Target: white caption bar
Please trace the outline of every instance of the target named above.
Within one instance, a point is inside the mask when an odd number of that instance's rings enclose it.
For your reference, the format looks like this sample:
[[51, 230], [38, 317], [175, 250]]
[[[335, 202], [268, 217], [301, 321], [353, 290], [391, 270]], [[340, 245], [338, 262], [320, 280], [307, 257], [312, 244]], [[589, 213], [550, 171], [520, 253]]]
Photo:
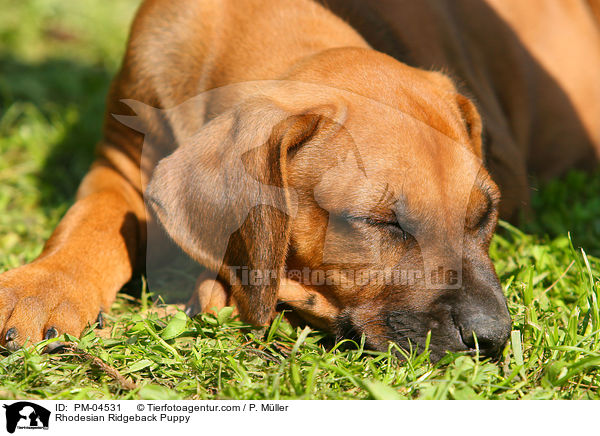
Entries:
[[[307, 435], [370, 434], [427, 434], [462, 435], [474, 432], [490, 435], [524, 434], [531, 430], [538, 434], [572, 434], [596, 429], [597, 422], [592, 418], [600, 406], [598, 402], [559, 401], [505, 402], [479, 401], [466, 402], [366, 401], [102, 401], [38, 401], [17, 400], [0, 402], [3, 407], [0, 420], [1, 434], [5, 429], [9, 434], [41, 436], [54, 435], [105, 435], [133, 432], [147, 436], [173, 434], [180, 431], [232, 435], [283, 435], [303, 433]], [[586, 416], [590, 419], [575, 419]]]

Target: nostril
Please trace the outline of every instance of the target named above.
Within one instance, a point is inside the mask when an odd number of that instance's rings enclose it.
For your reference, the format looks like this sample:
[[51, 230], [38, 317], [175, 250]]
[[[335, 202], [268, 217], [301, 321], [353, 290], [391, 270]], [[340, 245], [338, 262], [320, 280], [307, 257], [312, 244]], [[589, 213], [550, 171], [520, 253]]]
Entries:
[[459, 329], [462, 340], [466, 346], [472, 349], [478, 348], [483, 354], [490, 355], [494, 355], [501, 351], [509, 337], [510, 333], [510, 320], [507, 321], [486, 315], [482, 314], [474, 314], [467, 317], [459, 325]]
[[494, 349], [495, 345], [493, 340], [487, 337], [482, 335], [480, 331], [479, 335], [475, 330], [468, 333], [461, 328], [461, 337], [463, 341], [469, 348], [473, 349], [478, 348], [481, 350]]

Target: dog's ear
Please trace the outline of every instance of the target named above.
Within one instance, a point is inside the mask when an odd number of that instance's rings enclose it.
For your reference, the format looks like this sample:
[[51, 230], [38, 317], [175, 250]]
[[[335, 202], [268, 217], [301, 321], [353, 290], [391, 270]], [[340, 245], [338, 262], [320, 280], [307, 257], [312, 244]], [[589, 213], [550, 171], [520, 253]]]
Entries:
[[456, 100], [463, 120], [465, 124], [470, 138], [470, 142], [473, 150], [478, 157], [482, 159], [482, 141], [481, 137], [482, 131], [482, 122], [478, 110], [470, 99], [462, 95], [458, 94]]
[[290, 228], [290, 217], [295, 214], [296, 202], [295, 194], [287, 185], [287, 164], [290, 151], [309, 141], [318, 133], [327, 117], [315, 109], [292, 115], [264, 98], [230, 110], [204, 125], [198, 133], [181, 144], [173, 154], [158, 163], [146, 192], [146, 201], [173, 240], [194, 259], [220, 275], [221, 279], [228, 283], [243, 319], [254, 324], [264, 324], [272, 318], [277, 300], [277, 291], [286, 258]]

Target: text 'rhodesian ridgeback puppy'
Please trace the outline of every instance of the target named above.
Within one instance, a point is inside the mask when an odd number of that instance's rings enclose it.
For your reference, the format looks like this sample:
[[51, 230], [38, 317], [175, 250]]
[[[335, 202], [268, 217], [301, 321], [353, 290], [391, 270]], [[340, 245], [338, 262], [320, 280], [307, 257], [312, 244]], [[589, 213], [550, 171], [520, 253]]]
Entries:
[[422, 349], [430, 332], [431, 359], [439, 359], [447, 351], [479, 351], [493, 357], [501, 352], [511, 331], [511, 316], [487, 249], [499, 215], [510, 218], [528, 203], [528, 175], [546, 178], [596, 160], [600, 149], [600, 9], [596, 0], [377, 0], [330, 0], [324, 5], [312, 0], [147, 0], [134, 21], [122, 68], [111, 87], [97, 159], [81, 184], [76, 200], [35, 262], [0, 275], [0, 324], [2, 344], [11, 349], [65, 332], [78, 334], [112, 304], [117, 292], [134, 274], [144, 271], [151, 280], [153, 270], [170, 256], [166, 248], [171, 240], [204, 268], [189, 304], [189, 314], [234, 304], [243, 319], [260, 326], [273, 318], [278, 302], [286, 304], [308, 323], [343, 337], [365, 335], [368, 346], [384, 351], [390, 342]]

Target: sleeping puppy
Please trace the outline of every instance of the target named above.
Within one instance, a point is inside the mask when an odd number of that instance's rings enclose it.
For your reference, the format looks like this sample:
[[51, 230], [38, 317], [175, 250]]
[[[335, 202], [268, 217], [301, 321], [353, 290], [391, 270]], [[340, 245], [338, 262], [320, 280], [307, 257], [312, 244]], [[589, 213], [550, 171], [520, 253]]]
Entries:
[[[0, 275], [0, 338], [9, 349], [66, 332], [77, 334], [109, 307], [119, 289], [145, 265], [147, 274], [164, 259], [169, 239], [205, 268], [197, 283], [188, 313], [234, 304], [242, 318], [257, 325], [271, 321], [278, 301], [286, 303], [308, 322], [342, 336], [363, 335], [374, 349], [386, 349], [391, 341], [403, 347], [423, 347], [429, 334], [432, 359], [439, 359], [447, 351], [474, 351], [496, 357], [510, 334], [510, 316], [487, 249], [500, 211], [509, 216], [521, 203], [523, 181], [501, 176], [503, 165], [523, 170], [516, 150], [499, 139], [513, 136], [510, 124], [487, 124], [484, 132], [495, 148], [482, 147], [482, 123], [477, 109], [448, 76], [417, 62], [410, 66], [400, 54], [386, 49], [401, 39], [396, 28], [378, 17], [394, 20], [401, 2], [331, 4], [333, 12], [310, 0], [187, 0], [175, 3], [164, 0], [145, 1], [134, 22], [122, 69], [111, 86], [99, 156], [81, 185], [76, 202], [58, 226], [37, 261]], [[427, 6], [462, 23], [452, 1], [415, 2], [409, 10], [415, 20], [429, 19]], [[429, 37], [410, 41], [425, 52], [444, 53], [448, 41]], [[509, 200], [500, 202], [500, 191], [483, 164], [491, 163]], [[551, 137], [536, 120], [536, 138]], [[501, 115], [512, 117], [509, 106], [500, 105]], [[485, 57], [470, 63], [486, 70]]]

